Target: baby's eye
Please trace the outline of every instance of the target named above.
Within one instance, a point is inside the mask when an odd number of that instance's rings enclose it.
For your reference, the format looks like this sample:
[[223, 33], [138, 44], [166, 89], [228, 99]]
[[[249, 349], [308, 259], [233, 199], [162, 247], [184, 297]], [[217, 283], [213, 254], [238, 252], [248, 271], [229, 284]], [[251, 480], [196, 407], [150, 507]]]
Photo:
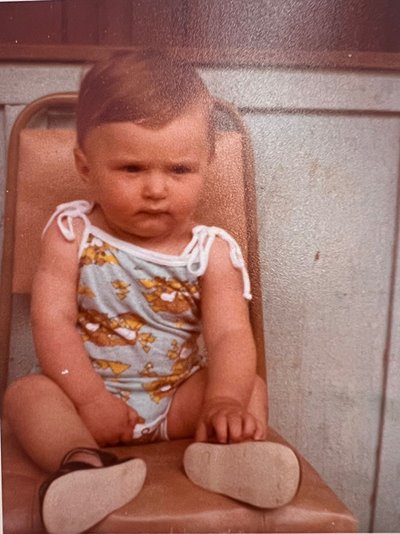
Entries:
[[124, 171], [128, 173], [137, 173], [141, 171], [142, 169], [143, 168], [139, 165], [133, 164], [129, 165], [125, 165], [123, 168]]
[[172, 172], [175, 174], [181, 175], [190, 173], [192, 172], [192, 168], [190, 166], [181, 164], [183, 165], [176, 165], [172, 167]]

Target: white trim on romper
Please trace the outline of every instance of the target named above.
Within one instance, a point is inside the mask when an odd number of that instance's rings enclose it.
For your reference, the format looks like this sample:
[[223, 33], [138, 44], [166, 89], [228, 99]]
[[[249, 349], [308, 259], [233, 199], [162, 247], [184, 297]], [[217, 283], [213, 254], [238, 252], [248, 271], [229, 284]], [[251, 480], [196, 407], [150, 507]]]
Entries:
[[92, 224], [87, 216], [93, 209], [95, 203], [84, 200], [78, 200], [58, 205], [43, 231], [43, 235], [55, 219], [57, 221], [57, 225], [65, 239], [69, 241], [74, 241], [76, 236], [73, 226], [73, 219], [80, 218], [84, 224], [84, 230], [79, 250], [79, 258], [81, 255], [90, 233], [104, 240], [109, 244], [139, 258], [159, 264], [170, 266], [187, 266], [188, 271], [192, 274], [200, 277], [204, 274], [207, 268], [210, 251], [216, 237], [220, 237], [228, 243], [230, 251], [230, 256], [233, 266], [242, 272], [244, 290], [243, 297], [249, 300], [252, 298], [250, 291], [250, 280], [240, 247], [234, 238], [227, 232], [219, 227], [200, 225], [195, 226], [192, 230], [193, 236], [188, 244], [180, 255], [170, 255], [146, 249], [119, 239]]

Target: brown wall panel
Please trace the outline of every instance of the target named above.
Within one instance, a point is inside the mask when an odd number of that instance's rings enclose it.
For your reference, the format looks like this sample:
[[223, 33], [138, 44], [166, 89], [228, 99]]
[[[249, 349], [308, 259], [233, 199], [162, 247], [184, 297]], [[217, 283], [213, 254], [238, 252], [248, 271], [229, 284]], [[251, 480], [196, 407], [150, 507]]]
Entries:
[[187, 15], [186, 2], [179, 0], [136, 0], [132, 2], [132, 44], [158, 47], [169, 46], [180, 46], [185, 45], [186, 27]]
[[38, 2], [0, 2], [0, 43], [44, 44], [101, 44], [119, 46], [141, 45], [223, 49], [285, 50], [331, 50], [400, 51], [400, 0], [176, 0], [50, 0]]
[[62, 25], [62, 5], [58, 0], [38, 3], [34, 2], [7, 2], [0, 5], [0, 43], [12, 43], [23, 44], [27, 43], [44, 44], [48, 43], [50, 44], [61, 43], [62, 35], [61, 29]]
[[99, 5], [98, 20], [98, 28], [99, 44], [106, 44], [127, 46], [131, 44], [132, 34], [132, 0], [113, 0], [113, 3], [101, 1]]
[[332, 46], [328, 48], [345, 49], [370, 50], [386, 50], [387, 48], [389, 34], [393, 31], [396, 32], [399, 30], [395, 27], [395, 20], [389, 20], [387, 14], [391, 12], [395, 6], [394, 0], [354, 0], [350, 2], [347, 0], [341, 0], [336, 3], [331, 22], [333, 31], [331, 31], [332, 37]]
[[386, 20], [385, 22], [386, 34], [386, 50], [396, 52], [400, 51], [400, 2], [392, 0], [389, 3], [384, 15]]
[[388, 21], [387, 13], [396, 9], [393, 0], [325, 0], [253, 0], [246, 2], [239, 0], [196, 0], [188, 3], [189, 12], [188, 41], [191, 46], [210, 47], [235, 47], [275, 49], [330, 50], [384, 50], [387, 45], [388, 35], [395, 21]]
[[70, 44], [98, 44], [99, 40], [99, 29], [98, 25], [99, 11], [99, 4], [98, 0], [63, 0], [62, 4], [63, 26], [62, 42]]

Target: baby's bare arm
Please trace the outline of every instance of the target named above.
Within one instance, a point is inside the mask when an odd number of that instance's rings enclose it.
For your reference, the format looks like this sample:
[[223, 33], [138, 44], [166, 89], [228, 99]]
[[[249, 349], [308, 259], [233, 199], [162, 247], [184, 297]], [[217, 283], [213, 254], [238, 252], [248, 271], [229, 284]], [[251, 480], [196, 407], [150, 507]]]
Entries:
[[78, 276], [78, 240], [69, 243], [61, 236], [57, 227], [53, 224], [48, 230], [43, 238], [41, 255], [39, 265], [34, 279], [32, 293], [32, 325], [34, 338], [38, 356], [43, 372], [57, 383], [67, 394], [76, 405], [83, 404], [89, 401], [100, 393], [104, 388], [101, 378], [94, 371], [88, 358], [76, 327], [77, 313], [76, 293]]
[[204, 441], [213, 431], [219, 441], [240, 441], [244, 439], [258, 439], [262, 434], [259, 422], [248, 412], [248, 403], [254, 386], [256, 374], [256, 350], [250, 323], [247, 304], [243, 296], [243, 282], [241, 272], [232, 265], [227, 244], [221, 240], [216, 240], [210, 254], [208, 269], [202, 281], [202, 313], [203, 329], [208, 355], [208, 378], [203, 409], [203, 414], [198, 427], [196, 439]]
[[37, 355], [44, 373], [61, 387], [75, 405], [96, 440], [101, 444], [124, 438], [131, 437], [132, 425], [129, 421], [129, 409], [125, 403], [108, 393], [101, 378], [93, 368], [76, 327], [77, 315], [77, 301], [76, 296], [78, 276], [78, 252], [79, 234], [74, 242], [66, 242], [54, 223], [48, 230], [43, 238], [41, 255], [38, 269], [34, 280], [32, 294], [32, 325]]

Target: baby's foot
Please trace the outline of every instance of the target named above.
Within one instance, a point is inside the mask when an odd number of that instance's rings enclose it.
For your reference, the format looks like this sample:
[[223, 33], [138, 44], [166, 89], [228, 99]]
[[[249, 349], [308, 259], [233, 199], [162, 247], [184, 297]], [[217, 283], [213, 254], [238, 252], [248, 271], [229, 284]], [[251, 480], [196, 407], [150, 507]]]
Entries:
[[227, 445], [223, 444], [193, 443], [186, 450], [184, 456], [184, 467], [187, 475], [192, 482], [208, 490], [225, 495], [261, 508], [274, 508], [282, 506], [290, 502], [297, 492], [300, 478], [300, 469], [298, 459], [292, 450], [284, 445], [272, 442], [258, 442], [254, 441]]
[[[146, 465], [142, 459], [134, 458], [119, 460], [115, 455], [101, 451], [96, 451], [103, 464], [100, 468], [81, 461], [63, 461], [59, 470], [43, 483], [39, 491], [40, 496], [42, 521], [47, 531], [51, 534], [77, 534], [83, 532], [97, 523], [113, 511], [121, 507], [131, 500], [141, 491], [146, 475]], [[79, 451], [95, 451], [95, 449], [78, 449], [70, 452], [69, 456]]]

